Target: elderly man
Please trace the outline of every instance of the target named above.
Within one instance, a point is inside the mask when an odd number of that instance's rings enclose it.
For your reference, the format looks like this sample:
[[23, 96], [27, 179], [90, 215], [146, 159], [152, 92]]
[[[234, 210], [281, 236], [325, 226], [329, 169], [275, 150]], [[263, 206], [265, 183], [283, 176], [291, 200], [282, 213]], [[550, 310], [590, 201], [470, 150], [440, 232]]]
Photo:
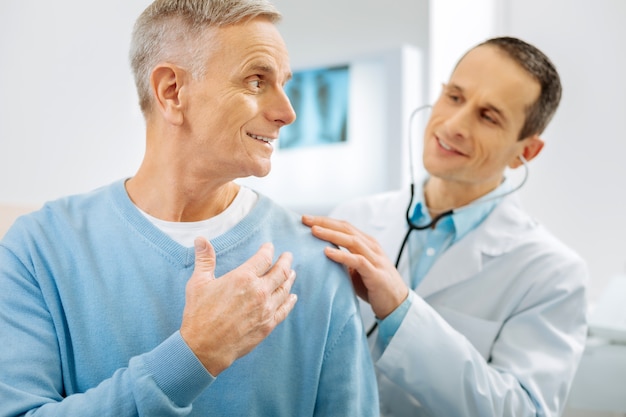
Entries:
[[161, 416], [378, 416], [376, 381], [355, 294], [343, 269], [322, 254], [323, 243], [312, 237], [298, 216], [277, 206], [270, 199], [234, 182], [238, 177], [265, 176], [270, 170], [270, 157], [280, 129], [296, 118], [283, 88], [291, 75], [286, 47], [274, 24], [281, 15], [265, 0], [156, 0], [139, 16], [134, 29], [130, 55], [141, 106], [146, 122], [146, 153], [136, 175], [88, 193], [48, 203], [39, 211], [18, 219], [0, 244], [0, 416]]

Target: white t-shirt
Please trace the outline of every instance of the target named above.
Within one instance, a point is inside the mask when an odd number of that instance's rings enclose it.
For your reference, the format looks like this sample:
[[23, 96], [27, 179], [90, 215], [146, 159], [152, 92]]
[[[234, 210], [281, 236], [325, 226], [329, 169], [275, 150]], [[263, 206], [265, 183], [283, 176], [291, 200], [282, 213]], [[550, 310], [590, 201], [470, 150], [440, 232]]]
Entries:
[[244, 186], [240, 186], [240, 190], [234, 200], [223, 212], [209, 219], [193, 222], [179, 222], [165, 221], [151, 216], [138, 208], [138, 209], [149, 221], [179, 244], [186, 247], [192, 247], [196, 237], [202, 236], [210, 240], [222, 234], [231, 228], [245, 217], [249, 213], [256, 203], [258, 199], [258, 195], [252, 190]]

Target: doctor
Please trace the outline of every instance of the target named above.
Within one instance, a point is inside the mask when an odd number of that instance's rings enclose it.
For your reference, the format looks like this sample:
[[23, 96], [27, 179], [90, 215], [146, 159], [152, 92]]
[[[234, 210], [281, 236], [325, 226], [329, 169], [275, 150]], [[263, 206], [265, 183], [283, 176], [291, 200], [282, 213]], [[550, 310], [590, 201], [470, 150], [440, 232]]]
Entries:
[[[586, 334], [586, 266], [582, 259], [523, 211], [513, 185], [503, 176], [506, 167], [528, 169], [526, 163], [539, 155], [544, 143], [540, 137], [560, 102], [561, 88], [558, 73], [548, 58], [535, 47], [519, 39], [505, 37], [491, 39], [473, 48], [461, 58], [432, 110], [423, 140], [423, 162], [429, 175], [415, 187], [414, 198], [405, 189], [342, 204], [328, 217], [302, 216], [314, 235], [345, 249], [326, 248], [327, 257], [348, 267], [358, 295], [372, 307], [361, 310], [375, 324], [369, 341], [377, 370], [382, 416], [558, 416], [562, 411], [584, 347]], [[406, 217], [415, 225], [427, 228], [410, 231]]]

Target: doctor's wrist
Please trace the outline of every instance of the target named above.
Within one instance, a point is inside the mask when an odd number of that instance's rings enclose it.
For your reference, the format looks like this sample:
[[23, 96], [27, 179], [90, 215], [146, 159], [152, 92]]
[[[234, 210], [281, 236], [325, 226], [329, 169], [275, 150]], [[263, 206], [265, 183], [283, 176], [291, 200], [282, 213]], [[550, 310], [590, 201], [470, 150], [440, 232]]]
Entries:
[[378, 337], [383, 351], [385, 349], [401, 325], [411, 306], [412, 300], [409, 292], [405, 300], [390, 314], [384, 320], [377, 319], [379, 327]]
[[405, 284], [404, 286], [395, 290], [393, 296], [387, 299], [386, 303], [384, 305], [376, 306], [376, 308], [372, 305], [375, 315], [378, 320], [383, 320], [386, 318], [399, 308], [408, 299], [410, 291], [408, 287]]

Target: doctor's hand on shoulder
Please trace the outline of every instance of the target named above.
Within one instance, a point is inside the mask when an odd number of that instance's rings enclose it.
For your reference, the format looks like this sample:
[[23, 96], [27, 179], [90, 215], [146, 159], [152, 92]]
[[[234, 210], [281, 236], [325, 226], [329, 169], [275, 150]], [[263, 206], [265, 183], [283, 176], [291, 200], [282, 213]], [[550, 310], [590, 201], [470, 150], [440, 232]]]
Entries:
[[357, 295], [371, 305], [373, 311], [377, 318], [383, 319], [393, 312], [408, 296], [409, 290], [393, 263], [386, 255], [378, 241], [371, 236], [361, 231], [348, 222], [323, 216], [315, 216], [305, 215], [301, 217], [304, 225], [311, 227], [312, 235], [347, 250], [338, 249], [329, 245], [325, 249], [325, 253], [328, 258], [347, 267]]

